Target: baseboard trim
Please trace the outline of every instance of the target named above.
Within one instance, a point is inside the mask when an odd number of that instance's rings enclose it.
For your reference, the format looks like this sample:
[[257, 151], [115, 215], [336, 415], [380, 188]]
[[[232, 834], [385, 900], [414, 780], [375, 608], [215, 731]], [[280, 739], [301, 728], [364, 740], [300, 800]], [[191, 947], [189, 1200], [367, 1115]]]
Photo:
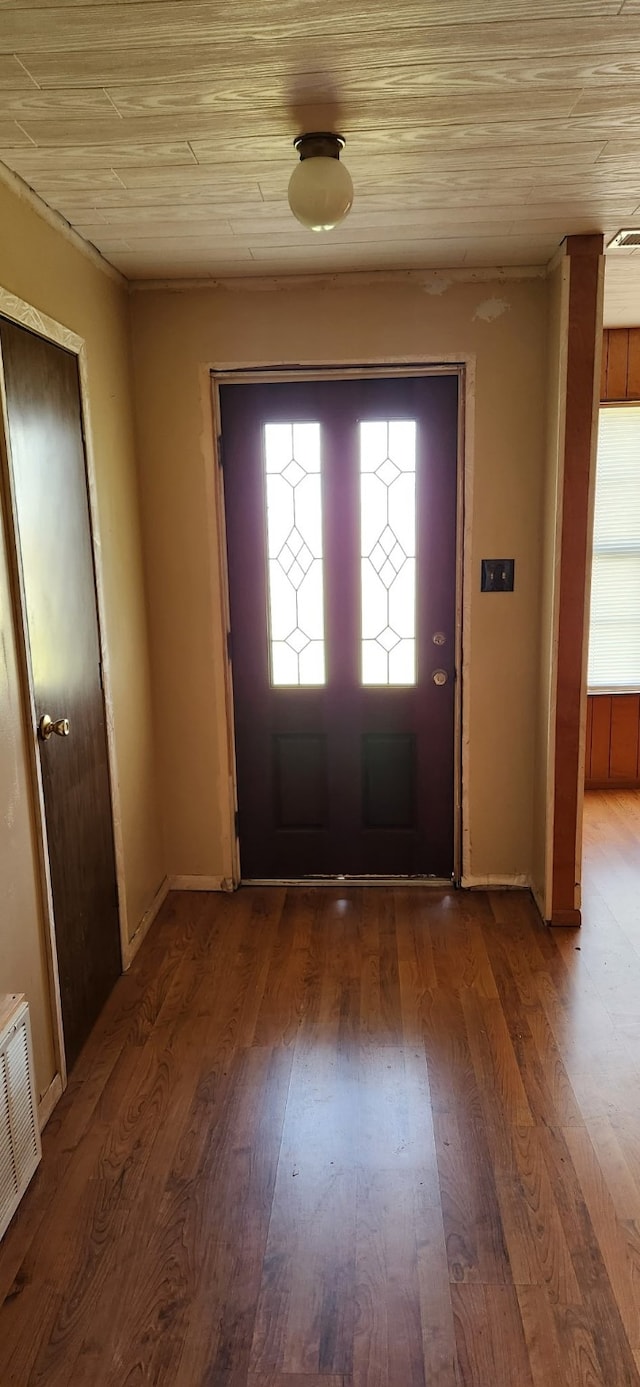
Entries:
[[531, 881], [529, 876], [523, 874], [505, 875], [492, 874], [486, 875], [477, 875], [467, 874], [462, 877], [461, 883], [462, 889], [493, 890], [508, 889], [531, 890]]
[[176, 890], [214, 892], [230, 892], [234, 890], [234, 885], [230, 878], [218, 876], [196, 875], [176, 875], [169, 878], [169, 889]]
[[580, 927], [582, 922], [580, 909], [567, 909], [554, 911], [548, 923], [553, 927]]
[[170, 879], [165, 876], [151, 903], [145, 912], [133, 936], [128, 942], [126, 949], [126, 954], [123, 958], [123, 970], [127, 971], [134, 959], [149, 930], [160, 910], [170, 889]]
[[585, 782], [585, 791], [614, 792], [621, 790], [637, 790], [640, 786], [640, 780], [636, 779], [614, 780], [609, 779], [600, 781], [590, 780]]
[[57, 1073], [49, 1086], [38, 1103], [38, 1115], [39, 1129], [42, 1132], [61, 1096], [62, 1096], [63, 1088], [61, 1075]]

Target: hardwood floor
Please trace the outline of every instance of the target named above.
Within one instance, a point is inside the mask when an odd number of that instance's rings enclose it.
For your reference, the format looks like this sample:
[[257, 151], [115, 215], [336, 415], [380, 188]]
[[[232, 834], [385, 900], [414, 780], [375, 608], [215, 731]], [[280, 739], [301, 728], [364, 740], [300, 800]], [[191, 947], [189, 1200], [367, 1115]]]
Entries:
[[587, 823], [589, 902], [584, 931], [547, 931], [526, 894], [467, 894], [413, 889], [245, 889], [235, 896], [173, 894], [128, 975], [120, 980], [45, 1132], [43, 1164], [0, 1249], [0, 1384], [7, 1387], [384, 1387], [639, 1387], [640, 1347], [640, 926], [633, 883], [621, 865], [616, 911], [601, 889], [598, 816]]

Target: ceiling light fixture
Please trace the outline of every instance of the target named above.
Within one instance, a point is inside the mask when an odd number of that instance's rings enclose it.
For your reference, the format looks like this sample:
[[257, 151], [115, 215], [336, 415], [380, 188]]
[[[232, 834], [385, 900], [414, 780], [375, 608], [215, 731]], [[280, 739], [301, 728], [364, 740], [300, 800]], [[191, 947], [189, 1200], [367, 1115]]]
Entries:
[[298, 136], [294, 141], [294, 145], [300, 156], [300, 162], [294, 170], [289, 181], [288, 194], [289, 205], [294, 216], [306, 227], [314, 231], [332, 231], [347, 215], [353, 203], [353, 184], [348, 170], [340, 161], [340, 154], [345, 145], [345, 139], [341, 136], [328, 133], [314, 133]]

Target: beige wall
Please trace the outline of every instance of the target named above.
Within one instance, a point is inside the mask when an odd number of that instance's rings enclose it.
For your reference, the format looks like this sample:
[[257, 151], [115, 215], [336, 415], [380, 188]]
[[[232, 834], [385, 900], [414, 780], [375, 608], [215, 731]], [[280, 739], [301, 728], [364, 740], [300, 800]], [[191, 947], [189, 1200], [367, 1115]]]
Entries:
[[[173, 732], [158, 739], [169, 872], [204, 877], [229, 875], [230, 857], [221, 810], [228, 782], [219, 609], [221, 598], [213, 531], [212, 449], [206, 366], [291, 363], [352, 363], [466, 357], [475, 369], [475, 402], [470, 419], [471, 540], [467, 555], [466, 681], [465, 688], [467, 835], [465, 874], [469, 882], [530, 880], [533, 868], [533, 806], [538, 694], [541, 522], [545, 443], [547, 284], [541, 277], [489, 282], [448, 282], [444, 276], [394, 278], [216, 286], [178, 291], [144, 290], [131, 299], [144, 536], [150, 603], [153, 672], [158, 725]], [[513, 595], [482, 595], [478, 589], [482, 556], [516, 557], [516, 589]]]
[[541, 609], [538, 699], [537, 748], [534, 793], [534, 854], [532, 879], [535, 896], [544, 918], [550, 918], [553, 817], [553, 791], [556, 678], [555, 657], [558, 621], [558, 576], [565, 428], [565, 399], [568, 331], [570, 259], [566, 257], [559, 261], [548, 280], [548, 319], [546, 441], [543, 508], [543, 534], [541, 558]]
[[[139, 528], [139, 510], [132, 417], [127, 294], [52, 227], [12, 187], [0, 181], [0, 285], [86, 339], [90, 416], [94, 448], [99, 541], [102, 555], [106, 633], [110, 654], [111, 684], [129, 937], [133, 934], [165, 875], [156, 793], [147, 638], [147, 622]], [[15, 639], [7, 590], [7, 566], [4, 539], [0, 531], [0, 783], [3, 792], [0, 831], [0, 991], [25, 991], [29, 997], [34, 1035], [38, 1092], [42, 1094], [54, 1076], [52, 1026], [47, 987], [43, 924], [37, 883], [25, 740], [17, 676]]]

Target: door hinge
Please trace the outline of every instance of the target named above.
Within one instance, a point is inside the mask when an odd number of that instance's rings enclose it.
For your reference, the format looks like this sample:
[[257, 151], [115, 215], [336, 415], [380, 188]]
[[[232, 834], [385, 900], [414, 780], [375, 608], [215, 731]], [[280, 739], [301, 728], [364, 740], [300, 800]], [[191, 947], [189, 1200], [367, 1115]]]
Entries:
[[223, 437], [220, 433], [217, 438], [217, 454], [219, 467], [224, 469], [224, 452]]
[[229, 662], [233, 661], [232, 660], [232, 634], [230, 630], [228, 630], [226, 636], [227, 657]]

